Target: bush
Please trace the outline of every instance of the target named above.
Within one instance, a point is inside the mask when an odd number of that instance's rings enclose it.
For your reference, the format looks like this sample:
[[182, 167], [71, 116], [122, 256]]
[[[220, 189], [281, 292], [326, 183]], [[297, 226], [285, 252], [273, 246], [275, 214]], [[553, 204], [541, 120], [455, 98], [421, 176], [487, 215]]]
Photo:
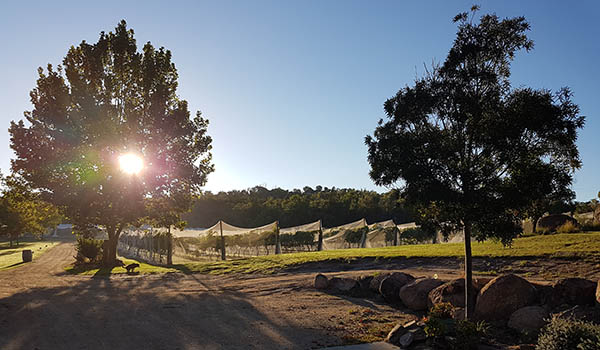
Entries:
[[91, 238], [79, 237], [77, 238], [76, 249], [77, 253], [76, 260], [77, 263], [94, 263], [100, 261], [102, 258], [102, 249], [103, 241], [101, 240]]
[[557, 233], [572, 233], [580, 231], [576, 224], [571, 221], [567, 221], [562, 225], [557, 228]]
[[456, 321], [452, 319], [454, 308], [450, 303], [441, 303], [432, 307], [428, 314], [428, 316], [425, 320], [425, 325], [424, 329], [425, 333], [428, 338], [428, 344], [437, 348], [462, 350], [467, 349], [476, 349], [482, 338], [489, 331], [489, 326], [484, 322], [477, 323], [467, 320]]
[[456, 339], [453, 345], [453, 349], [477, 349], [477, 346], [480, 342], [482, 337], [488, 333], [489, 329], [489, 325], [482, 321], [477, 323], [467, 320], [462, 320], [457, 322], [455, 329], [456, 333]]
[[536, 350], [561, 350], [565, 349], [588, 350], [600, 350], [600, 326], [587, 322], [570, 319], [563, 319], [554, 317], [551, 321], [542, 331], [538, 339]]
[[446, 302], [442, 302], [442, 303], [437, 304], [432, 307], [429, 312], [429, 316], [433, 318], [446, 319], [451, 319], [453, 315], [454, 309], [453, 305], [450, 303]]

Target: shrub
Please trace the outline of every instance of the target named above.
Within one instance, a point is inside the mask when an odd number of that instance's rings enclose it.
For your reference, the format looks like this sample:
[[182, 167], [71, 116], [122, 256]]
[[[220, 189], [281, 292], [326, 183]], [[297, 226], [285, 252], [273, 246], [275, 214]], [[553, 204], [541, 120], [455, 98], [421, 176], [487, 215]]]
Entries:
[[557, 228], [557, 233], [572, 233], [580, 231], [576, 224], [571, 221], [567, 221], [562, 225]]
[[600, 326], [587, 322], [571, 319], [563, 319], [554, 317], [551, 321], [542, 331], [538, 339], [536, 350], [559, 350], [566, 349], [589, 350], [600, 350]]
[[477, 323], [467, 320], [462, 320], [457, 322], [455, 327], [456, 335], [455, 341], [453, 345], [453, 349], [477, 349], [477, 346], [480, 342], [482, 337], [488, 333], [489, 329], [489, 325], [482, 321]]
[[454, 308], [452, 304], [447, 302], [445, 302], [434, 305], [429, 312], [429, 316], [433, 318], [446, 319], [451, 319], [453, 315]]
[[93, 263], [102, 260], [102, 249], [103, 241], [101, 240], [91, 238], [79, 237], [77, 239], [76, 248], [77, 254], [76, 258], [76, 262], [80, 263], [89, 262]]
[[425, 325], [424, 329], [425, 333], [428, 338], [428, 343], [435, 348], [449, 348], [458, 350], [471, 349], [476, 349], [481, 340], [481, 338], [487, 334], [489, 327], [486, 322], [479, 322], [477, 323], [467, 320], [456, 321], [452, 319], [454, 307], [449, 303], [441, 303], [432, 307], [428, 314], [428, 316], [425, 320]]

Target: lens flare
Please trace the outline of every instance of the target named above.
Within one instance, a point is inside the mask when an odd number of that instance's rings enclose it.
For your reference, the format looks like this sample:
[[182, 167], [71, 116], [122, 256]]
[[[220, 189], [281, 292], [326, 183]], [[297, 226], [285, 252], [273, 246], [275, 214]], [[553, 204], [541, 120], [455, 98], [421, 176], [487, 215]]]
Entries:
[[128, 153], [122, 155], [118, 158], [120, 169], [124, 172], [131, 175], [138, 174], [142, 170], [143, 166], [143, 162], [142, 158], [132, 153]]

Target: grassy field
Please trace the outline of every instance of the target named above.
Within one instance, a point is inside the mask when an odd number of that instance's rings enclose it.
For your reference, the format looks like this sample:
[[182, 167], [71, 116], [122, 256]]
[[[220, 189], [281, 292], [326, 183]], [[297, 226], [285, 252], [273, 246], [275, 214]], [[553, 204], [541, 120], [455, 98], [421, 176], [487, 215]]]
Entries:
[[0, 243], [0, 271], [23, 265], [22, 258], [22, 250], [29, 249], [34, 252], [33, 257], [34, 260], [38, 258], [47, 250], [57, 244], [57, 242], [37, 241], [32, 242], [20, 242], [18, 246], [9, 247], [9, 242], [4, 242]]
[[[372, 258], [383, 259], [403, 257], [464, 257], [464, 243], [450, 243], [448, 244], [440, 244], [406, 245], [393, 247], [377, 248], [349, 249], [265, 256], [219, 262], [191, 263], [176, 265], [176, 269], [186, 272], [194, 272], [215, 274], [236, 273], [267, 273], [307, 263], [333, 261], [350, 261], [362, 258]], [[501, 257], [524, 258], [542, 257], [557, 258], [587, 258], [600, 259], [600, 232], [538, 236], [515, 239], [511, 247], [503, 247], [502, 244], [489, 241], [483, 242], [472, 242], [473, 257]]]
[[[235, 273], [270, 273], [287, 268], [308, 263], [323, 262], [348, 262], [363, 258], [390, 259], [394, 258], [441, 257], [464, 257], [464, 243], [450, 243], [448, 244], [438, 244], [406, 245], [394, 247], [354, 249], [346, 249], [264, 256], [215, 262], [194, 262], [182, 264], [176, 264], [170, 267], [155, 266], [139, 262], [140, 267], [137, 271], [142, 274], [172, 272], [220, 274]], [[557, 258], [572, 259], [576, 258], [600, 260], [600, 232], [566, 234], [527, 237], [515, 239], [511, 247], [505, 247], [498, 243], [489, 241], [483, 242], [472, 242], [473, 257], [548, 258]], [[124, 268], [118, 267], [112, 269], [84, 268], [78, 268], [68, 267], [67, 271], [75, 274], [98, 275], [121, 274], [126, 272]], [[128, 264], [136, 261], [131, 259], [121, 259]]]

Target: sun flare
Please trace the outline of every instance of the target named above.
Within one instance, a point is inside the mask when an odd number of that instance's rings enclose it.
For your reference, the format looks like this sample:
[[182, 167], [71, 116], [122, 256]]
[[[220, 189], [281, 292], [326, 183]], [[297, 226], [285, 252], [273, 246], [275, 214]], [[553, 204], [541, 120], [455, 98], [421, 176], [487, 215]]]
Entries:
[[124, 172], [128, 174], [138, 174], [142, 170], [143, 166], [143, 162], [142, 158], [136, 155], [131, 153], [127, 153], [122, 155], [118, 158], [120, 169]]

